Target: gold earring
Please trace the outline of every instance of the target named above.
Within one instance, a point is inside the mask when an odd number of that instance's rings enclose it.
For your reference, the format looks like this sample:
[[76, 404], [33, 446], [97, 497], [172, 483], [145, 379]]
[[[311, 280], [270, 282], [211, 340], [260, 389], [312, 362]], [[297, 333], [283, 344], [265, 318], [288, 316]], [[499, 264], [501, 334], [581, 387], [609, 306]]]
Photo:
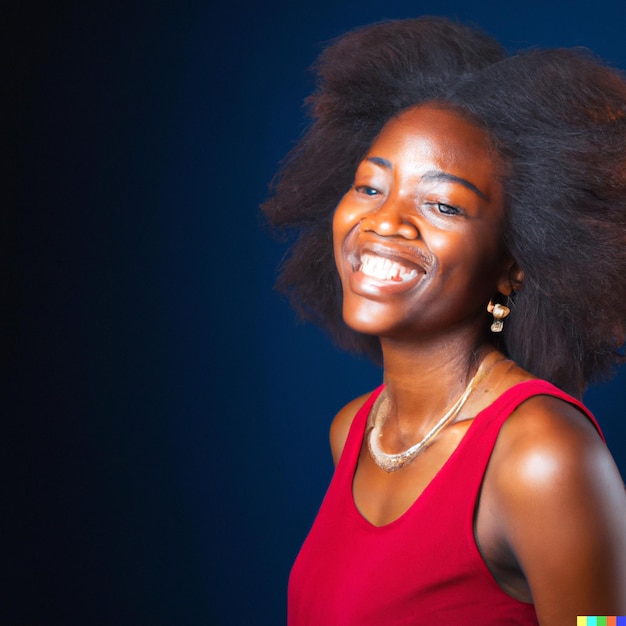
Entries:
[[495, 333], [499, 333], [503, 331], [504, 324], [503, 320], [510, 314], [510, 308], [501, 304], [493, 302], [491, 299], [487, 307], [487, 311], [493, 315], [493, 321], [491, 325], [490, 330]]

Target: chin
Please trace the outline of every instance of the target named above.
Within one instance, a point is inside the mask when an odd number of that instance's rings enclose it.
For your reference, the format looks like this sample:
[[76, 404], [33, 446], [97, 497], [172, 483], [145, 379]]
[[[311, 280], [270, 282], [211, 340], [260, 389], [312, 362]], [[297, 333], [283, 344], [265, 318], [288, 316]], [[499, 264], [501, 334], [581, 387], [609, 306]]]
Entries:
[[394, 319], [389, 319], [388, 315], [383, 306], [373, 302], [368, 302], [363, 305], [358, 307], [352, 306], [348, 307], [344, 306], [343, 313], [343, 318], [346, 325], [355, 331], [363, 334], [375, 336], [385, 336], [393, 333], [398, 325], [398, 321]]

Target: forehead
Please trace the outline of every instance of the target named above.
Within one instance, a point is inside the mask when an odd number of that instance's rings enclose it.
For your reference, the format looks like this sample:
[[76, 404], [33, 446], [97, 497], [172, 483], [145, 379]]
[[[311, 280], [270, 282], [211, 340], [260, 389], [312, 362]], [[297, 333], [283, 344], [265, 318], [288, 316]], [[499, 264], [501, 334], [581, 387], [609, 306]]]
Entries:
[[420, 105], [406, 110], [388, 121], [372, 144], [367, 156], [379, 156], [387, 158], [398, 166], [418, 166], [427, 160], [429, 167], [433, 166], [456, 175], [470, 175], [488, 184], [499, 184], [502, 162], [487, 132], [455, 111], [430, 105]]

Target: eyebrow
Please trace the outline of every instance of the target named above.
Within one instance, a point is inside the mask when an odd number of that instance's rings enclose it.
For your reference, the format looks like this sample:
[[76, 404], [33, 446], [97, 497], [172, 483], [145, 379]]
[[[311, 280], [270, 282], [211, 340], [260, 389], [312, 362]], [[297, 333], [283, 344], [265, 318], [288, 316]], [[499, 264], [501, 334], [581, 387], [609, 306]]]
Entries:
[[374, 156], [372, 157], [367, 157], [366, 160], [375, 164], [383, 167], [387, 169], [392, 170], [393, 168], [391, 162], [386, 159], [379, 157]]
[[467, 180], [442, 171], [433, 170], [425, 173], [422, 177], [422, 180], [444, 181], [455, 182], [464, 186], [474, 192], [480, 197], [485, 200], [488, 200], [487, 195], [480, 190], [473, 184]]
[[[433, 181], [439, 181], [454, 182], [462, 185], [475, 193], [480, 197], [485, 200], [489, 199], [485, 193], [484, 193], [473, 184], [467, 180], [446, 172], [438, 170], [433, 170], [423, 173], [422, 180]], [[387, 169], [392, 170], [393, 168], [392, 163], [386, 159], [374, 156], [372, 157], [367, 157], [366, 160]]]

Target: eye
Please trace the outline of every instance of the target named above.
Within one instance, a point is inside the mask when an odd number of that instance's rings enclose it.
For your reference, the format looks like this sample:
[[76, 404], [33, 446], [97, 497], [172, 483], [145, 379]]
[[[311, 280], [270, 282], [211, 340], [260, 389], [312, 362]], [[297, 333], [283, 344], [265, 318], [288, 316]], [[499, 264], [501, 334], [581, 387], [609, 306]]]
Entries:
[[362, 194], [368, 196], [375, 196], [379, 194], [380, 192], [376, 189], [370, 186], [366, 185], [360, 185], [355, 187], [355, 191], [360, 194]]
[[456, 215], [460, 215], [464, 212], [462, 210], [456, 207], [444, 203], [440, 203], [432, 202], [434, 203], [427, 203], [434, 208], [440, 213], [444, 215], [449, 215], [451, 216]]
[[463, 212], [459, 209], [450, 205], [439, 203], [437, 209], [442, 213], [448, 215], [458, 215], [462, 213]]

